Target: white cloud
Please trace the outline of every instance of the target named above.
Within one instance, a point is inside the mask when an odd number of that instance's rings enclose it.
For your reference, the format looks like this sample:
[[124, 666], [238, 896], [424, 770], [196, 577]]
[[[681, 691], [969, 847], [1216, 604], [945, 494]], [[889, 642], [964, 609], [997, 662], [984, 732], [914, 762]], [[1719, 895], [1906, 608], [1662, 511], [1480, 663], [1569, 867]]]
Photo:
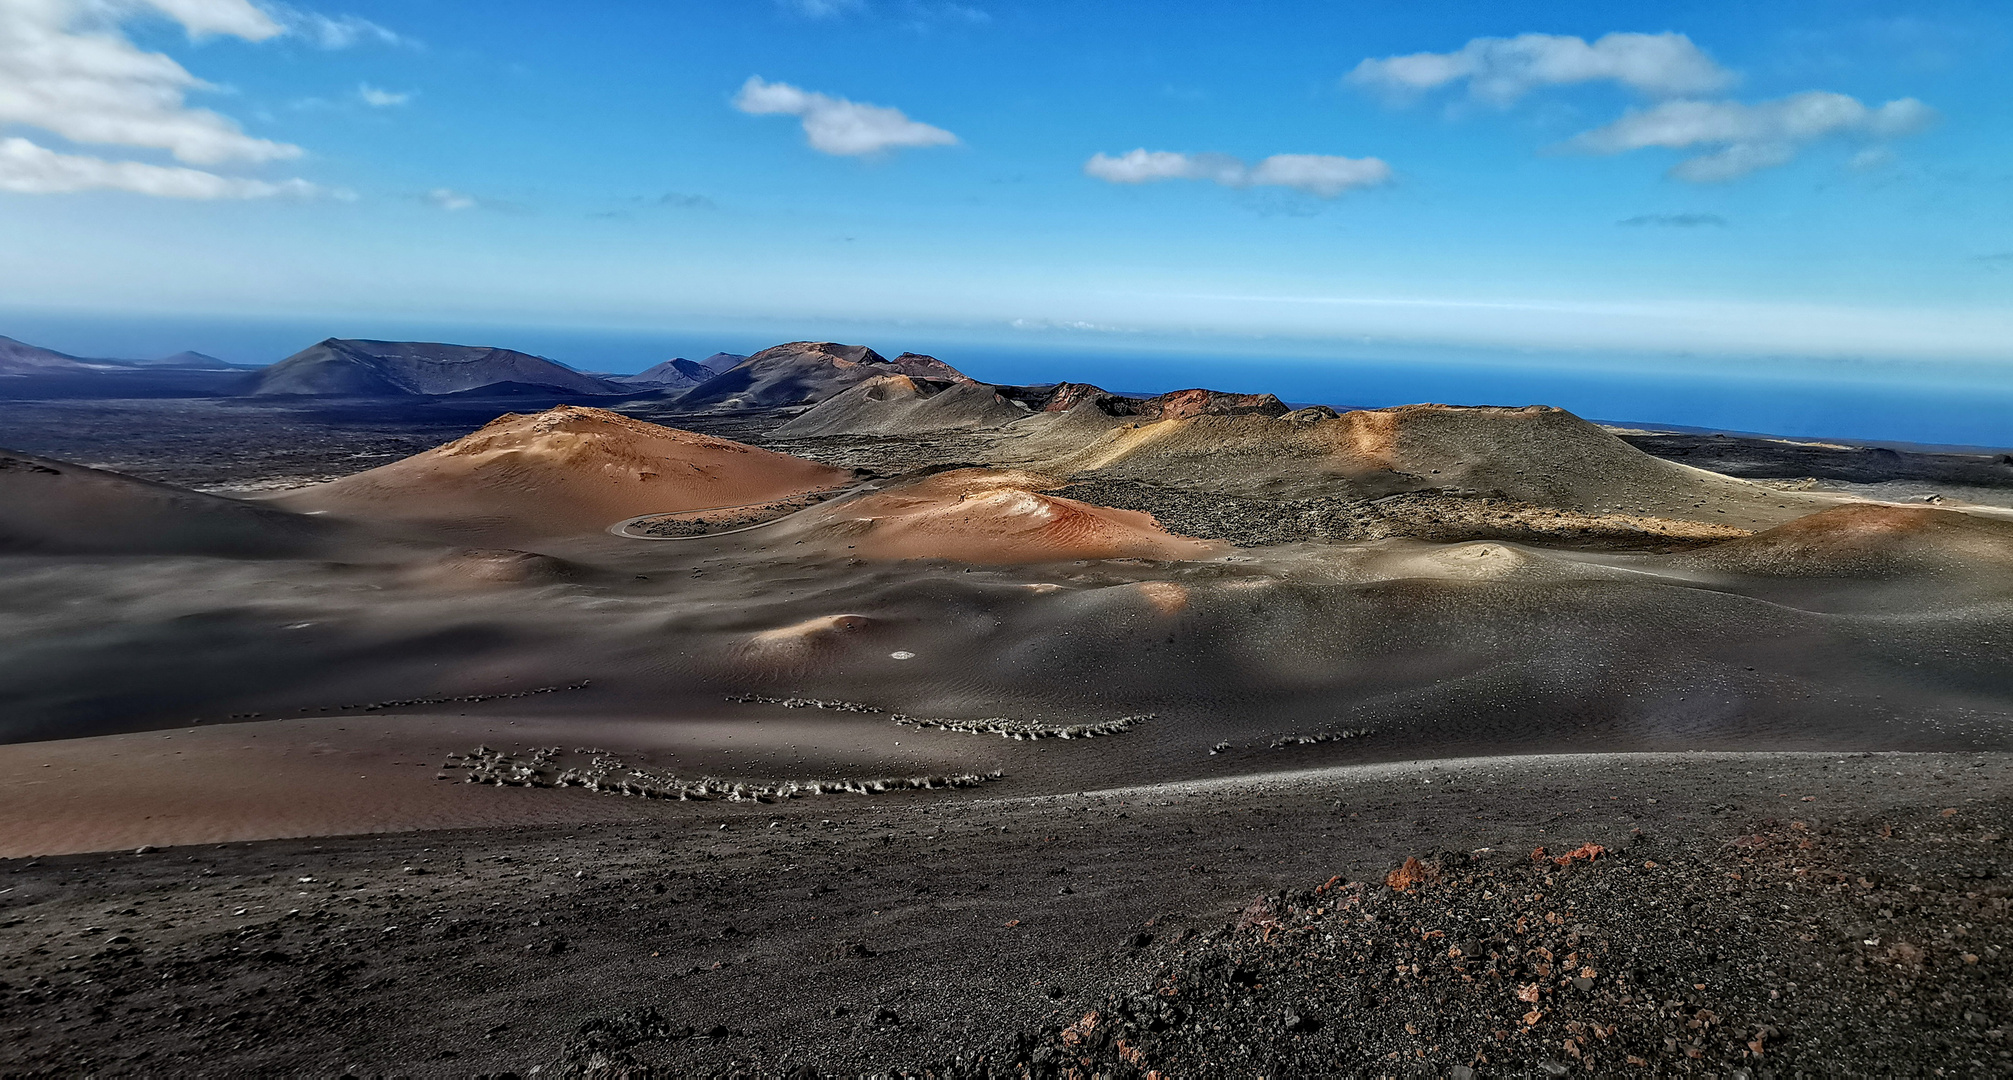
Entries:
[[1476, 38], [1452, 53], [1424, 53], [1363, 60], [1344, 81], [1402, 97], [1418, 94], [1464, 80], [1473, 98], [1505, 107], [1537, 87], [1607, 81], [1618, 83], [1651, 97], [1670, 97], [1716, 91], [1734, 82], [1734, 76], [1712, 61], [1684, 34], [1609, 33], [1591, 43], [1580, 37], [1531, 33], [1511, 38]]
[[1935, 111], [1915, 98], [1898, 99], [1873, 108], [1849, 96], [1825, 91], [1810, 91], [1752, 105], [1731, 101], [1673, 101], [1631, 112], [1605, 126], [1576, 136], [1568, 146], [1591, 153], [1614, 154], [1652, 147], [1708, 150], [1671, 168], [1671, 177], [1692, 182], [1720, 182], [1786, 163], [1809, 144], [1831, 136], [1855, 136], [1883, 141], [1920, 132], [1935, 120]]
[[410, 92], [394, 92], [375, 87], [365, 83], [360, 83], [357, 92], [358, 97], [364, 104], [377, 108], [386, 108], [400, 106], [409, 102], [414, 95]]
[[1275, 186], [1292, 188], [1325, 198], [1333, 198], [1350, 189], [1378, 185], [1390, 181], [1393, 171], [1382, 159], [1300, 154], [1284, 154], [1267, 157], [1253, 166], [1227, 154], [1189, 154], [1140, 148], [1116, 157], [1098, 152], [1085, 163], [1084, 171], [1092, 177], [1114, 183], [1137, 184], [1170, 180], [1202, 180], [1228, 187]]
[[[136, 13], [135, 5], [111, 6], [91, 0], [0, 0], [0, 123], [38, 127], [74, 142], [166, 150], [185, 163], [208, 166], [230, 161], [261, 162], [299, 157], [300, 147], [246, 135], [235, 122], [215, 112], [186, 105], [185, 93], [211, 88], [164, 54], [142, 51], [118, 32], [117, 19]], [[226, 34], [256, 41], [279, 34], [280, 28], [245, 0], [152, 0], [149, 7], [178, 21], [191, 34]]]
[[329, 193], [304, 180], [292, 179], [275, 182], [222, 176], [202, 170], [58, 153], [20, 137], [0, 138], [0, 191], [41, 195], [97, 190], [114, 190], [161, 197], [208, 200], [269, 198], [278, 196], [313, 197]]
[[951, 132], [910, 119], [898, 109], [861, 103], [804, 90], [786, 83], [772, 83], [752, 75], [732, 100], [734, 107], [749, 115], [787, 115], [799, 117], [810, 147], [826, 154], [851, 156], [866, 155], [894, 148], [954, 145], [960, 141]]
[[436, 188], [426, 194], [426, 200], [440, 209], [452, 212], [475, 208], [479, 202], [472, 196], [447, 188]]
[[[264, 7], [285, 32], [327, 50], [342, 50], [365, 44], [376, 44], [394, 46], [411, 46], [417, 43], [383, 26], [354, 15], [331, 16], [295, 8], [289, 5], [268, 0]], [[179, 3], [209, 3], [218, 0], [172, 0]]]
[[[251, 41], [261, 41], [281, 34], [283, 29], [268, 13], [244, 0], [144, 0], [139, 6], [150, 7], [183, 25], [191, 36], [220, 34], [239, 37]], [[23, 2], [12, 6], [30, 6]]]
[[805, 17], [815, 19], [833, 18], [853, 11], [860, 10], [865, 6], [862, 0], [781, 0], [783, 7]]
[[1871, 146], [1856, 152], [1847, 162], [1847, 168], [1860, 172], [1872, 171], [1886, 167], [1896, 161], [1896, 155], [1889, 146]]

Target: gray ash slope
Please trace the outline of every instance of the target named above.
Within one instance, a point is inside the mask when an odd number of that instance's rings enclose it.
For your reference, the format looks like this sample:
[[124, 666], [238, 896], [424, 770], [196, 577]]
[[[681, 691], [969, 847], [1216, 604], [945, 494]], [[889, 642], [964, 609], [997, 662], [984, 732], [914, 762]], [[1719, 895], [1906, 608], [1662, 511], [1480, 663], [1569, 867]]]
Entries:
[[347, 536], [334, 524], [264, 506], [43, 458], [0, 450], [0, 555], [202, 555], [251, 558], [294, 557], [336, 551]]

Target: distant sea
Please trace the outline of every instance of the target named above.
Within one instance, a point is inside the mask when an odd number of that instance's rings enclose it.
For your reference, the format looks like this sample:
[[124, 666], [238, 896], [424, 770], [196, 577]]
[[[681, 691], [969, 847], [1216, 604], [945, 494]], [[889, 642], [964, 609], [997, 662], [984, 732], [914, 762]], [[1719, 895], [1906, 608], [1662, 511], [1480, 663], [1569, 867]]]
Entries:
[[716, 330], [593, 330], [372, 320], [355, 318], [246, 320], [80, 315], [0, 310], [0, 334], [78, 355], [147, 358], [193, 349], [236, 363], [268, 364], [326, 337], [371, 337], [503, 346], [548, 357], [584, 370], [626, 373], [678, 355], [698, 359], [717, 351], [747, 353], [786, 340], [831, 339], [867, 344], [891, 356], [903, 350], [931, 353], [982, 380], [1003, 383], [1082, 381], [1123, 392], [1159, 392], [1196, 386], [1246, 393], [1271, 392], [1291, 403], [1371, 408], [1425, 401], [1453, 404], [1554, 405], [1608, 423], [1863, 441], [2013, 449], [2013, 347], [2005, 365], [1872, 364], [1760, 359], [1749, 362], [1640, 358], [1554, 360], [1543, 355], [1395, 349], [1392, 356], [1315, 357], [1271, 354], [1262, 342], [1202, 351], [1191, 345], [1164, 349], [1071, 347], [1044, 340], [972, 341], [968, 335], [913, 327], [786, 324]]

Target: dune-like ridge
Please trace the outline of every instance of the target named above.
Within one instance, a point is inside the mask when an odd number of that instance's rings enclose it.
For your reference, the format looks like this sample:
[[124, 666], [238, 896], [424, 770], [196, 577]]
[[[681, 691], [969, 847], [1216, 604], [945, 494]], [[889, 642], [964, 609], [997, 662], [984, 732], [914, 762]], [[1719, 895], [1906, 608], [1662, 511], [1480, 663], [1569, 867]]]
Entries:
[[0, 451], [0, 553], [194, 555], [253, 557], [296, 555], [320, 550], [337, 538], [327, 523], [275, 508], [31, 455]]
[[1875, 503], [1852, 503], [1808, 515], [1762, 532], [1701, 549], [1688, 555], [1687, 563], [1752, 574], [1805, 577], [1824, 576], [1895, 575], [1946, 570], [1962, 565], [1973, 571], [1996, 569], [2013, 575], [2013, 522], [1945, 509]]

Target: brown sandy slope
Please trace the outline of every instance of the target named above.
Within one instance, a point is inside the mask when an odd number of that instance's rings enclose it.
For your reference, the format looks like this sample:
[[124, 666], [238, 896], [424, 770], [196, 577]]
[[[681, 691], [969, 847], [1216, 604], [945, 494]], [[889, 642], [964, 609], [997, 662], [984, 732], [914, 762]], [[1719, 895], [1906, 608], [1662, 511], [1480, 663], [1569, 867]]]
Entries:
[[336, 531], [322, 523], [290, 512], [31, 455], [0, 451], [0, 553], [273, 556], [308, 553], [333, 540]]
[[1752, 536], [1721, 543], [1691, 554], [1686, 561], [1704, 566], [1761, 575], [1812, 577], [1905, 575], [1964, 569], [1974, 574], [1987, 568], [2013, 573], [2013, 522], [1949, 510], [1870, 503], [1845, 505], [1809, 515]]
[[997, 565], [1105, 558], [1197, 559], [1220, 552], [1220, 545], [1169, 534], [1145, 513], [1111, 509], [1040, 493], [1052, 482], [1032, 474], [963, 468], [934, 475], [911, 483], [810, 512], [786, 532], [843, 545], [859, 557], [879, 559], [936, 558]]
[[829, 435], [905, 435], [959, 429], [994, 428], [1026, 417], [1028, 412], [1011, 404], [990, 386], [967, 381], [950, 383], [895, 374], [873, 378], [826, 400], [776, 429], [772, 436], [782, 439]]
[[1317, 419], [1202, 415], [1115, 427], [1067, 452], [1056, 453], [1055, 439], [1031, 439], [1021, 453], [1037, 455], [1028, 464], [1046, 473], [1079, 476], [1086, 473], [1192, 489], [1278, 498], [1336, 494], [1368, 499], [1417, 490], [1501, 497], [1528, 504], [1593, 513], [1644, 514], [1747, 528], [1772, 525], [1837, 504], [1835, 499], [1781, 491], [1656, 459], [1565, 410], [1546, 407], [1511, 408], [1414, 405]]
[[573, 535], [598, 530], [624, 518], [649, 513], [763, 502], [844, 483], [851, 474], [820, 464], [710, 436], [653, 425], [601, 409], [565, 405], [535, 415], [507, 414], [470, 435], [425, 453], [323, 485], [287, 493], [278, 500], [290, 508], [323, 511], [346, 517], [428, 527], [452, 533], [518, 537]]

